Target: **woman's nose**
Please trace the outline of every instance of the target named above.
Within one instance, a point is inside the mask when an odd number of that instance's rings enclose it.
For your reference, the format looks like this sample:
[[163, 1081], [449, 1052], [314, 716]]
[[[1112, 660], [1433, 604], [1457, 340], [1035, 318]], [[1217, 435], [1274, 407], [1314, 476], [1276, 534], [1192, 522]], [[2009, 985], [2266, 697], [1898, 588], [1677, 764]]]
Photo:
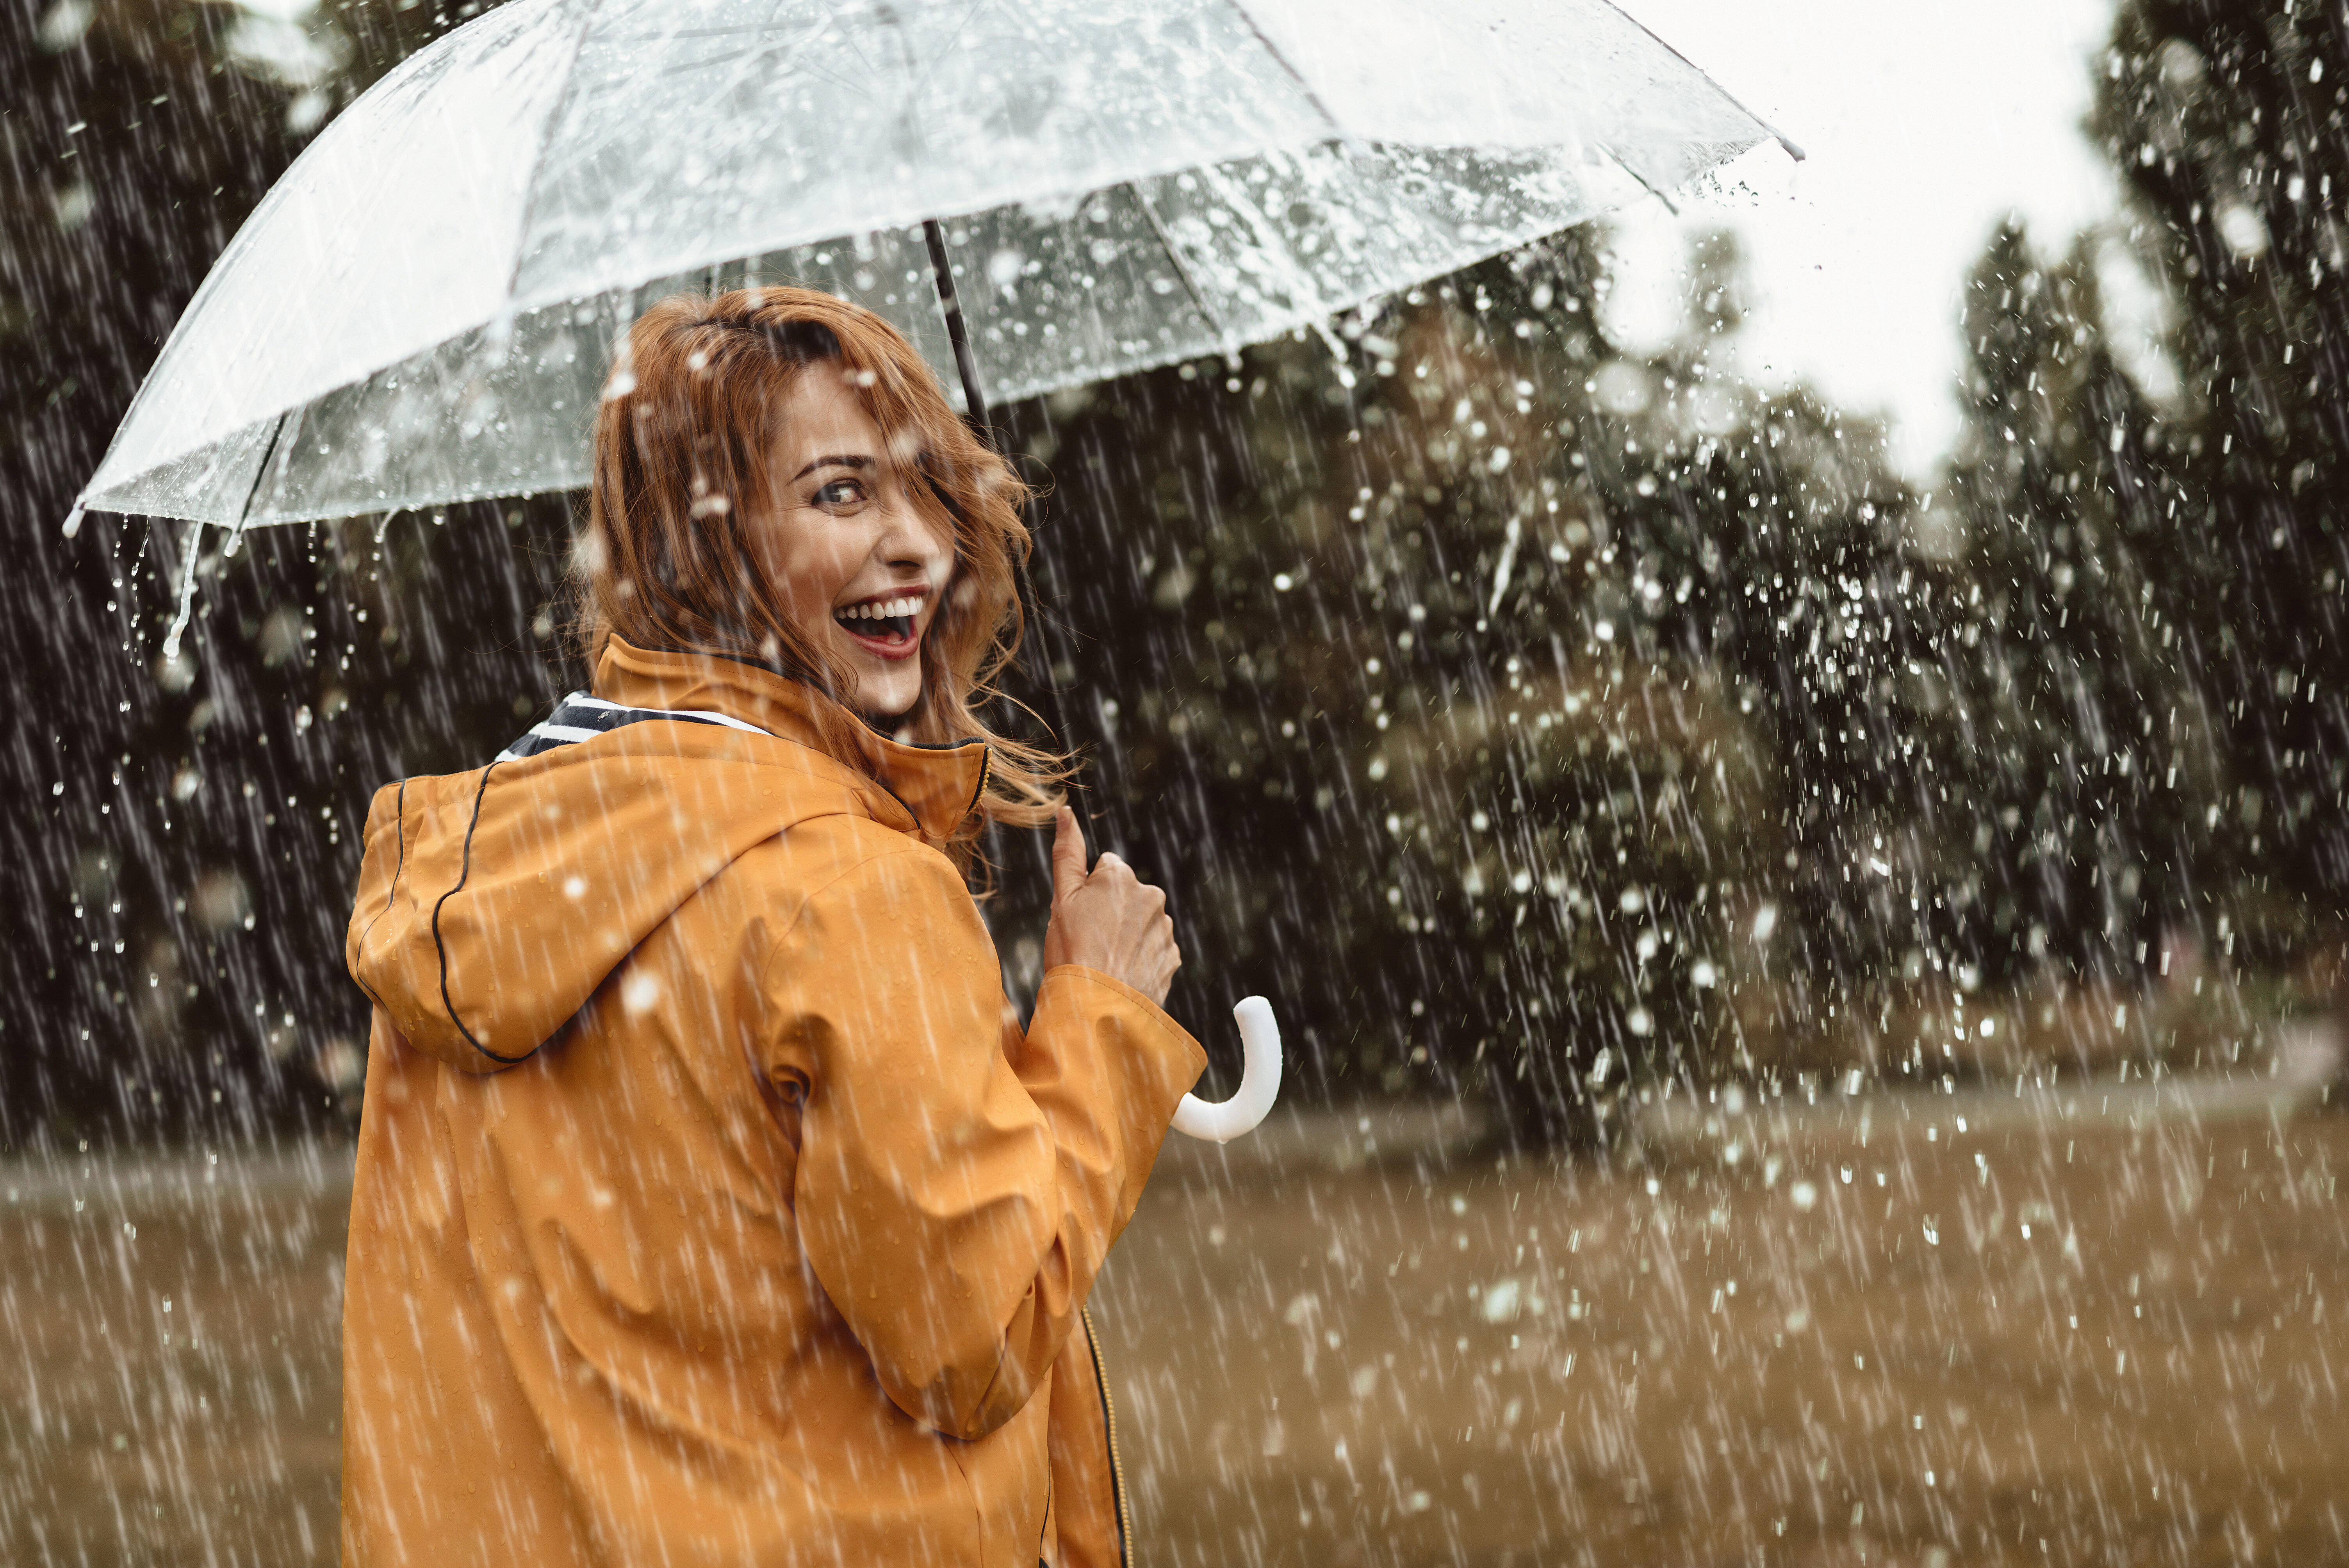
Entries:
[[883, 531], [875, 542], [875, 555], [893, 567], [931, 568], [951, 551], [951, 543], [922, 510], [901, 498], [887, 509]]

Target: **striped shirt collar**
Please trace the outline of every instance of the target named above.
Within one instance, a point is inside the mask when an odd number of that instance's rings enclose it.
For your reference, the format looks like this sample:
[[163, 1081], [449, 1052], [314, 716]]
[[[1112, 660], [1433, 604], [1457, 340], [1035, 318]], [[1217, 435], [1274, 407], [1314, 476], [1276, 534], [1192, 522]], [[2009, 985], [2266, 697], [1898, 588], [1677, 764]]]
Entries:
[[516, 761], [564, 745], [580, 743], [624, 726], [649, 720], [665, 720], [719, 726], [772, 738], [772, 732], [718, 711], [626, 707], [581, 691], [562, 697], [550, 716], [497, 755], [496, 762]]
[[[828, 757], [814, 714], [828, 700], [804, 684], [748, 664], [715, 655], [637, 648], [610, 636], [596, 665], [594, 692], [572, 693], [543, 721], [500, 754], [499, 762], [524, 759], [629, 726], [657, 720], [715, 727], [798, 744]], [[991, 754], [978, 738], [939, 747], [900, 742], [853, 721], [846, 728], [858, 755], [833, 759], [875, 787], [875, 818], [885, 820], [903, 813], [901, 825], [941, 845], [962, 830], [978, 805], [991, 769]]]

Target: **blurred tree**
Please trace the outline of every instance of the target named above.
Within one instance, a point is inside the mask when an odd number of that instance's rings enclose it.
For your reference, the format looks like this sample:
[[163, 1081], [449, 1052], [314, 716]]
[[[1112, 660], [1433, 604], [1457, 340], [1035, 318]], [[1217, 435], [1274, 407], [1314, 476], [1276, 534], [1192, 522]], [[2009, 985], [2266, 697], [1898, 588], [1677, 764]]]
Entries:
[[[2129, 991], [2214, 947], [2272, 979], [2289, 962], [2340, 949], [2342, 583], [2345, 567], [2337, 488], [2343, 334], [2339, 230], [2330, 201], [2342, 159], [2344, 24], [2299, 5], [2131, 3], [2121, 6], [2092, 119], [2128, 195], [2124, 213], [2044, 261], [2013, 223], [1992, 235], [1965, 293], [1965, 425], [1942, 491], [1912, 522], [1920, 588], [1910, 607], [1929, 644], [1963, 834], [1942, 834], [1934, 913], [1920, 921], [1923, 954], [1947, 951], [1988, 981]], [[2089, 1059], [2169, 1047], [2168, 1036], [2107, 1006], [2064, 1026]], [[2107, 281], [2156, 303], [2151, 333], [2107, 300]]]
[[1918, 531], [1938, 636], [1937, 674], [1952, 704], [1951, 766], [1966, 820], [1946, 874], [1948, 944], [1990, 979], [2013, 982], [2052, 958], [2074, 972], [2133, 979], [2195, 882], [2197, 847], [2188, 831], [2188, 807], [2214, 788], [2208, 719], [2181, 663], [2175, 620], [2180, 586], [2199, 575], [2164, 506], [2177, 492], [2182, 431], [2168, 428], [2111, 354], [2097, 280], [2098, 236], [2084, 236], [2059, 263], [2042, 263], [2017, 224], [1995, 233], [1968, 283], [1961, 321], [1968, 348], [1963, 428], [1944, 492]]
[[2124, 0], [2106, 61], [2094, 122], [2126, 185], [2137, 244], [2173, 308], [2165, 347], [2179, 387], [2176, 457], [2136, 503], [2162, 521], [2165, 553], [2150, 584], [2181, 669], [2203, 699], [2215, 789], [2199, 807], [2197, 882], [2178, 910], [2223, 949], [2246, 937], [2245, 957], [2271, 965], [2341, 937], [2349, 850], [2341, 802], [2349, 758], [2349, 646], [2343, 622], [2349, 568], [2349, 302], [2342, 202], [2349, 201], [2349, 18], [2304, 0]]
[[[2297, 4], [2128, 4], [2118, 15], [2093, 119], [2128, 195], [2124, 217], [2043, 262], [2012, 224], [1991, 240], [1966, 293], [1966, 423], [1943, 494], [1917, 521], [1942, 681], [1961, 734], [1952, 752], [1975, 811], [1971, 867], [1951, 861], [1947, 943], [1992, 975], [2017, 979], [2046, 959], [2071, 975], [2132, 985], [2170, 949], [2218, 948], [2270, 969], [2341, 936], [2343, 718], [2341, 458], [2342, 253], [2331, 189], [2349, 174], [2342, 145], [2344, 25]], [[2148, 273], [2168, 322], [2126, 366], [2119, 353], [2137, 327], [2106, 302], [2104, 280]]]
[[[560, 500], [524, 509], [478, 508], [446, 530], [417, 519], [254, 535], [239, 552], [177, 525], [93, 516], [70, 538], [58, 526], [177, 315], [238, 223], [333, 108], [456, 16], [396, 1], [346, 6], [297, 26], [204, 0], [55, 0], [0, 13], [0, 66], [11, 86], [0, 129], [0, 529], [16, 569], [0, 648], [12, 677], [6, 773], [26, 805], [0, 826], [0, 894], [18, 914], [15, 938], [0, 950], [0, 1148], [30, 1139], [171, 1127], [253, 1135], [312, 1111], [349, 1068], [364, 1012], [339, 971], [340, 934], [360, 815], [374, 784], [404, 770], [452, 764], [507, 738], [518, 694], [538, 701], [549, 679], [525, 633], [559, 566], [565, 527]], [[153, 655], [181, 589], [181, 549], [193, 537], [200, 560], [190, 658], [167, 669]]]
[[1429, 1080], [1488, 1095], [1521, 1134], [1543, 1140], [1589, 1131], [1632, 1073], [1710, 1078], [1763, 1031], [1771, 1042], [1885, 970], [1882, 936], [1850, 882], [1870, 854], [1888, 866], [1926, 763], [1906, 686], [1898, 544], [1908, 496], [1886, 466], [1879, 437], [1799, 391], [1772, 397], [1713, 374], [1710, 344], [1738, 323], [1736, 254], [1719, 236], [1700, 246], [1687, 325], [1659, 354], [1626, 354], [1599, 323], [1609, 283], [1597, 233], [1580, 231], [1469, 272], [1346, 325], [1370, 380], [1350, 390], [1318, 345], [1274, 344], [1220, 371], [1188, 366], [1057, 402], [1032, 439], [1061, 481], [1045, 556], [1099, 724], [1154, 865], [1174, 873], [1197, 979], [1212, 994], [1273, 989], [1329, 1078], [1358, 1073], [1390, 1089]]
[[[1347, 319], [1348, 366], [1299, 340], [1023, 406], [1007, 417], [1050, 474], [1044, 676], [1102, 762], [1091, 802], [1109, 837], [1174, 883], [1192, 957], [1187, 1020], [1221, 1042], [1220, 1005], [1252, 988], [1281, 997], [1306, 1086], [1482, 1093], [1527, 1138], [1581, 1135], [1628, 1086], [1854, 1061], [1940, 1070], [1893, 1013], [1921, 986], [2028, 978], [2042, 961], [2123, 980], [2172, 925], [2279, 957], [2324, 936], [2342, 869], [2339, 445], [2342, 28], [2305, 9], [2129, 1], [2101, 86], [2097, 121], [2128, 181], [2136, 219], [2047, 263], [2002, 231], [1969, 283], [1966, 438], [1926, 508], [1890, 474], [1879, 433], [1799, 389], [1774, 395], [1723, 377], [1713, 348], [1743, 320], [1739, 258], [1725, 237], [1698, 243], [1682, 328], [1652, 351], [1610, 335], [1604, 232], [1578, 230]], [[563, 500], [225, 540], [94, 518], [69, 542], [57, 526], [171, 320], [233, 228], [306, 137], [367, 81], [463, 15], [383, 0], [285, 24], [173, 0], [57, 0], [12, 15], [0, 57], [26, 67], [0, 180], [0, 517], [30, 583], [6, 631], [19, 696], [9, 768], [43, 804], [9, 822], [5, 876], [28, 931], [8, 952], [0, 1049], [0, 1140], [78, 1124], [223, 1126], [260, 1130], [317, 1102], [364, 1021], [337, 962], [359, 813], [381, 779], [476, 762], [558, 686]], [[2174, 303], [2162, 359], [2123, 355], [2099, 285], [2128, 248]], [[999, 922], [1015, 973], [1035, 963], [1041, 846], [1011, 840]], [[153, 660], [195, 550], [192, 657]]]

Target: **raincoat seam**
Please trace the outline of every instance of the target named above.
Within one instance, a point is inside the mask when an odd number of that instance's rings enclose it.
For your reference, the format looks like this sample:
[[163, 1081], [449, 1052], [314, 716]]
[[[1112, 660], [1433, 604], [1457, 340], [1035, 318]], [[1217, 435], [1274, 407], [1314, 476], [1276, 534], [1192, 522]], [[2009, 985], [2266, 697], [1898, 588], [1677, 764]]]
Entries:
[[921, 819], [910, 804], [885, 781], [869, 775], [861, 775], [875, 786], [905, 814], [909, 821], [916, 831], [922, 830]]
[[1040, 1006], [1043, 991], [1054, 975], [1065, 973], [1106, 988], [1131, 1005], [1162, 1031], [1171, 1031], [1179, 1043], [1186, 1044], [1201, 1061], [1200, 1072], [1204, 1073], [1206, 1057], [1203, 1049], [1190, 1034], [1165, 1011], [1164, 1007], [1114, 976], [1083, 965], [1064, 962], [1047, 970], [1039, 985], [1038, 998]]
[[[820, 783], [839, 784], [848, 789], [878, 784], [872, 776], [793, 738], [762, 730], [737, 730], [703, 720], [678, 717], [660, 710], [638, 709], [658, 717], [616, 726], [585, 740], [564, 743], [527, 756], [505, 760], [512, 766], [544, 761], [549, 769], [586, 765], [610, 759], [610, 750], [591, 753], [587, 748], [648, 723], [678, 722], [693, 725], [697, 731], [715, 731], [718, 736], [742, 736], [778, 742], [786, 751], [774, 757], [754, 755], [741, 759], [756, 767], [782, 769]], [[707, 759], [682, 749], [644, 750], [626, 755], [698, 761]], [[642, 747], [652, 738], [632, 738], [632, 744]], [[695, 734], [695, 739], [708, 741], [709, 734]]]
[[405, 824], [404, 805], [407, 779], [397, 781], [395, 805], [396, 853], [394, 871], [388, 888], [383, 907], [361, 933], [359, 945], [363, 954], [367, 940], [376, 925], [389, 913], [396, 896], [398, 881], [404, 871], [405, 851]]
[[973, 1399], [968, 1419], [958, 1420], [952, 1435], [961, 1440], [968, 1441], [985, 1438], [1007, 1423], [1025, 1407], [1024, 1403], [995, 1427], [981, 1430], [978, 1426], [980, 1416], [994, 1388], [1000, 1383], [1010, 1347], [1008, 1335], [998, 1334], [998, 1357], [988, 1381]]
[[440, 988], [445, 1010], [462, 1038], [483, 1057], [505, 1066], [516, 1065], [536, 1053], [537, 1046], [519, 1057], [502, 1057], [481, 1045], [463, 1024], [449, 995], [447, 949], [440, 929], [440, 913], [449, 900], [463, 890], [470, 877], [471, 851], [490, 779], [499, 763], [493, 762], [483, 769], [462, 848], [460, 876], [456, 883], [435, 903], [430, 924], [439, 963]]
[[[766, 990], [765, 978], [771, 974], [783, 946], [800, 928], [811, 906], [849, 880], [886, 861], [910, 858], [918, 861], [925, 849], [932, 855], [937, 854], [926, 845], [897, 835], [894, 843], [870, 852], [805, 894], [788, 924], [775, 936], [759, 967], [762, 995]], [[1001, 1378], [1009, 1346], [999, 1336], [997, 1359], [989, 1380], [971, 1405], [969, 1420], [957, 1418], [954, 1429], [939, 1426], [939, 1431], [958, 1440], [975, 1440], [964, 1434], [974, 1432], [978, 1412], [985, 1408], [987, 1398]], [[817, 1086], [811, 1082], [802, 1113], [812, 1108]], [[853, 818], [858, 820], [874, 821], [872, 818]], [[873, 1355], [858, 1339], [868, 1357]], [[854, 815], [843, 811], [833, 815]], [[819, 1277], [818, 1287], [824, 1289]]]
[[[762, 979], [771, 972], [781, 948], [797, 932], [810, 907], [820, 898], [824, 897], [843, 882], [885, 861], [916, 855], [927, 846], [906, 841], [901, 834], [897, 842], [866, 854], [802, 895], [798, 907], [783, 928], [776, 934], [761, 961], [759, 973]], [[836, 810], [821, 815], [847, 817], [852, 820], [872, 821], [875, 827], [885, 826], [871, 818]], [[793, 825], [821, 820], [816, 815], [798, 820]]]
[[1039, 1527], [1037, 1558], [1040, 1568], [1048, 1564], [1047, 1542], [1057, 1545], [1055, 1522], [1053, 1517], [1054, 1484], [1050, 1467], [1048, 1462], [1045, 1473], [1045, 1502], [1042, 1520]]
[[[957, 753], [975, 746], [982, 748], [980, 778], [970, 801], [956, 819], [935, 835], [920, 812], [885, 779], [885, 765], [840, 756], [800, 735], [752, 726], [756, 733], [795, 748], [807, 758], [798, 766], [810, 777], [823, 778], [835, 769], [841, 780], [872, 804], [877, 821], [885, 814], [879, 804], [884, 799], [899, 808], [914, 833], [942, 841], [950, 841], [976, 810], [992, 769], [992, 753], [985, 736], [965, 736], [940, 742], [900, 741], [866, 718], [859, 721], [885, 754], [890, 750], [935, 755]], [[613, 646], [635, 655], [667, 655], [732, 665], [761, 676], [772, 676], [816, 704], [834, 701], [821, 687], [804, 678], [769, 669], [756, 662], [713, 651], [654, 645], [642, 647], [614, 637], [603, 658], [613, 659]], [[631, 665], [623, 658], [619, 666], [630, 675], [641, 676], [657, 673]], [[617, 700], [596, 689], [592, 680], [586, 694], [610, 703]], [[592, 744], [592, 740], [553, 748], [536, 757]], [[671, 711], [654, 707], [637, 710], [656, 714]]]

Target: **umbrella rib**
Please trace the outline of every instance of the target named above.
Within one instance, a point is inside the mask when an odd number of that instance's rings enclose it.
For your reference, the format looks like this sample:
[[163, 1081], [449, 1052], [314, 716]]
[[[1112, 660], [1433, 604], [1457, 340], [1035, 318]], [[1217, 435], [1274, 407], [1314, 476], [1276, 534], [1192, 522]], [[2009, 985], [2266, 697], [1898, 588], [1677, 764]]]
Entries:
[[[1128, 181], [1125, 185], [1131, 190], [1180, 281], [1208, 329], [1224, 346], [1227, 354], [1232, 346], [1216, 312], [1210, 308], [1196, 280], [1184, 260], [1170, 234], [1139, 181]], [[961, 32], [985, 5], [987, 0], [977, 0], [957, 27], [956, 36], [959, 37]], [[1028, 26], [1027, 19], [1014, 13], [1011, 20], [1032, 40], [1041, 46], [1044, 40], [1036, 37], [1033, 28]], [[1305, 88], [1308, 97], [1311, 97], [1310, 88]], [[1244, 20], [1248, 20], [1244, 10], [1241, 14]], [[1251, 19], [1248, 26], [1255, 27]], [[1320, 108], [1317, 100], [1315, 107]], [[1278, 52], [1274, 51], [1276, 59]]]
[[[184, 545], [183, 573], [176, 612], [165, 635], [161, 648], [166, 659], [176, 659], [191, 616], [203, 521], [191, 519]], [[233, 530], [224, 554], [233, 554], [235, 546], [247, 528], [252, 507], [280, 445], [287, 420], [295, 416], [293, 409], [279, 413]]]
[[835, 79], [835, 73], [809, 71], [799, 55], [789, 53], [812, 34], [821, 33], [823, 23], [811, 25], [802, 19], [782, 19], [784, 0], [778, 0], [769, 12], [770, 21], [740, 27], [685, 30], [674, 36], [683, 37], [747, 36], [759, 41], [728, 53], [667, 67], [663, 75], [675, 76], [730, 63], [740, 65], [770, 59], [781, 52], [786, 55], [785, 65], [775, 79], [776, 86], [795, 77], [812, 76], [820, 79]]
[[574, 93], [579, 58], [593, 25], [599, 0], [583, 0], [581, 22], [573, 44], [570, 62], [564, 74], [563, 89], [550, 114], [525, 184], [526, 199], [505, 295], [504, 309], [510, 312], [523, 262], [532, 227], [539, 204], [540, 179], [554, 141]]
[[[662, 67], [661, 76], [678, 77], [730, 64], [737, 65], [768, 59], [792, 46], [792, 39], [765, 43], [731, 53], [688, 60]], [[842, 86], [858, 85], [862, 80], [836, 67], [813, 67], [794, 57], [774, 79], [777, 83], [800, 78]]]
[[1675, 217], [1680, 216], [1680, 210], [1666, 192], [1656, 185], [1613, 148], [1607, 148], [1606, 154], [1637, 183], [1656, 199]]
[[[877, 70], [874, 60], [868, 56], [863, 46], [863, 39], [874, 36], [870, 33], [853, 37], [844, 32], [839, 36], [844, 50], [869, 71]], [[892, 29], [891, 36], [896, 37], [904, 47], [910, 65], [912, 53], [910, 43], [906, 41], [893, 10], [884, 5], [879, 19], [882, 25]]]
[[286, 422], [294, 411], [288, 409], [278, 416], [250, 486], [233, 531], [233, 535], [241, 536], [247, 527], [253, 505], [267, 476], [270, 465], [275, 456], [284, 435]]
[[[989, 0], [974, 0], [934, 55], [933, 61], [941, 60], [953, 50], [970, 24], [988, 5]], [[917, 77], [926, 77], [935, 74], [935, 63], [921, 68]], [[918, 87], [921, 82], [917, 79], [915, 85]]]
[[1129, 186], [1195, 306], [1212, 333], [1220, 341], [1226, 340], [1226, 334], [1216, 313], [1210, 308], [1199, 286], [1156, 211], [1155, 206], [1138, 181], [1130, 181]]
[[1797, 162], [1807, 161], [1806, 153], [1770, 122], [1754, 112], [1700, 67], [1658, 35], [1609, 0], [1609, 8], [1614, 10], [1668, 53], [1686, 66], [1733, 107], [1766, 132]]
[[[1138, 180], [1124, 182], [1133, 192], [1145, 217], [1193, 304], [1212, 334], [1230, 351], [1231, 346], [1216, 313], [1210, 308], [1199, 286]], [[986, 5], [987, 0], [977, 0], [957, 27], [957, 38], [970, 22]], [[1041, 48], [1044, 41], [1037, 36], [1025, 18], [1013, 12], [1011, 21]]]
[[805, 31], [804, 26], [794, 22], [776, 21], [734, 26], [678, 29], [667, 32], [653, 32], [643, 35], [635, 41], [654, 42], [667, 38], [705, 38], [750, 36], [793, 30]]
[[1241, 0], [1226, 0], [1228, 4], [1271, 57], [1294, 82], [1308, 102], [1335, 130], [1338, 139], [1350, 151], [1361, 153], [1363, 150], [1348, 127], [1334, 115], [1301, 72], [1273, 42]]

